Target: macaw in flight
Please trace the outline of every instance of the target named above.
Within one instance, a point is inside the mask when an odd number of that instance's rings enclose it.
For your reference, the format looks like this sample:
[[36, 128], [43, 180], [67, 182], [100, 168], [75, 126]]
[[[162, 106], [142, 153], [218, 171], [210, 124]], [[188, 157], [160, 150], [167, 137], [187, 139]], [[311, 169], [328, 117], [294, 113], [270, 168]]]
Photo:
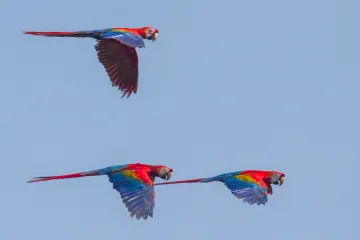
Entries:
[[173, 184], [186, 183], [194, 183], [196, 182], [205, 183], [217, 181], [222, 182], [230, 189], [233, 195], [240, 199], [243, 199], [243, 202], [248, 202], [250, 205], [255, 203], [259, 205], [261, 204], [265, 205], [268, 200], [267, 195], [273, 193], [271, 185], [272, 184], [281, 186], [284, 182], [285, 174], [279, 172], [271, 171], [249, 170], [244, 171], [240, 171], [222, 174], [214, 177], [185, 180], [169, 182], [160, 183], [154, 184], [157, 185]]
[[131, 217], [136, 216], [137, 219], [142, 218], [146, 220], [149, 216], [153, 217], [153, 212], [155, 204], [155, 196], [154, 185], [155, 177], [159, 177], [165, 180], [170, 180], [173, 170], [165, 166], [156, 166], [137, 163], [136, 164], [116, 165], [92, 171], [83, 172], [56, 176], [36, 177], [27, 182], [29, 183], [52, 180], [72, 178], [85, 177], [91, 176], [108, 175], [109, 181], [113, 184], [113, 188], [119, 192], [122, 199], [129, 212]]
[[145, 27], [141, 28], [110, 28], [98, 30], [67, 32], [42, 32], [26, 31], [22, 33], [26, 34], [37, 35], [49, 37], [75, 37], [80, 38], [89, 37], [97, 40], [95, 47], [98, 56], [99, 62], [103, 64], [111, 81], [113, 87], [115, 86], [124, 93], [123, 94], [122, 99], [126, 94], [128, 98], [133, 91], [134, 95], [137, 91], [138, 83], [138, 56], [135, 48], [144, 48], [145, 46], [143, 39], [153, 40], [154, 41], [157, 39], [159, 31], [157, 29], [150, 27]]

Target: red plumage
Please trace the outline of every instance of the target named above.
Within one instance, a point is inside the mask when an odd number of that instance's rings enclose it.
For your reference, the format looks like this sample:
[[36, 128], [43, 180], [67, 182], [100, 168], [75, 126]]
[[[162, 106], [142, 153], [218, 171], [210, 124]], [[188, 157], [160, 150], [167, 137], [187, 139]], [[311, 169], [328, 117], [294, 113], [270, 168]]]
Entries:
[[144, 27], [142, 28], [112, 28], [86, 31], [62, 32], [44, 32], [26, 31], [23, 33], [33, 35], [49, 37], [89, 37], [94, 38], [98, 41], [95, 47], [100, 62], [104, 67], [112, 83], [112, 87], [119, 87], [117, 88], [123, 92], [123, 98], [126, 94], [128, 98], [132, 93], [137, 93], [139, 72], [138, 67], [138, 56], [135, 48], [141, 48], [145, 47], [144, 39], [156, 41], [159, 32], [157, 29], [149, 27]]

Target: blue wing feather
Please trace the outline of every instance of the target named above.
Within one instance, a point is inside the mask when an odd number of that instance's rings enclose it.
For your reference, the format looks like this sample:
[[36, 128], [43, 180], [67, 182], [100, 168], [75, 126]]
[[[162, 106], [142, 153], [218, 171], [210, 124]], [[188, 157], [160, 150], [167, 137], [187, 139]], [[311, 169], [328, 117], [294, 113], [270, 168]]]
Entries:
[[125, 205], [128, 209], [131, 216], [136, 216], [137, 220], [141, 218], [146, 219], [150, 216], [152, 217], [155, 203], [154, 196], [154, 187], [148, 184], [139, 181], [139, 180], [126, 176], [125, 176], [121, 172], [109, 175], [109, 181], [113, 184], [113, 188], [119, 192], [123, 201]]
[[264, 187], [260, 185], [241, 180], [235, 177], [231, 177], [224, 180], [223, 181], [226, 186], [230, 189], [233, 195], [240, 199], [243, 199], [244, 202], [249, 202], [247, 203], [252, 204], [257, 203], [258, 205], [263, 204], [264, 206], [268, 199], [267, 196], [267, 188]]
[[144, 42], [142, 37], [138, 35], [129, 32], [113, 31], [108, 31], [101, 34], [101, 38], [106, 39], [114, 39], [124, 44], [134, 48], [145, 48], [145, 42]]
[[264, 206], [268, 199], [267, 196], [267, 188], [260, 185], [237, 178], [241, 173], [242, 171], [227, 173], [208, 178], [201, 179], [199, 182], [206, 183], [206, 182], [219, 181], [223, 182], [231, 191], [233, 195], [240, 199], [251, 204], [257, 203], [258, 205], [263, 204]]

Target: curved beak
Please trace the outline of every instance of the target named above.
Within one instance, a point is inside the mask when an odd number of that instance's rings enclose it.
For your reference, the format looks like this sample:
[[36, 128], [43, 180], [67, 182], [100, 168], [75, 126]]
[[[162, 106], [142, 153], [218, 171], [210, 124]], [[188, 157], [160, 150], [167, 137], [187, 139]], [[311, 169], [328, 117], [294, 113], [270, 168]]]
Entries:
[[279, 187], [280, 186], [284, 183], [284, 179], [286, 178], [282, 177], [281, 177], [279, 181], [280, 181]]
[[163, 177], [159, 177], [167, 181], [171, 178], [172, 174], [172, 172], [168, 172], [167, 174], [162, 176]]
[[166, 179], [165, 180], [167, 181], [171, 178], [172, 174], [172, 172], [168, 172], [166, 175]]
[[158, 36], [158, 33], [154, 33], [152, 36], [152, 39], [153, 41], [157, 40]]

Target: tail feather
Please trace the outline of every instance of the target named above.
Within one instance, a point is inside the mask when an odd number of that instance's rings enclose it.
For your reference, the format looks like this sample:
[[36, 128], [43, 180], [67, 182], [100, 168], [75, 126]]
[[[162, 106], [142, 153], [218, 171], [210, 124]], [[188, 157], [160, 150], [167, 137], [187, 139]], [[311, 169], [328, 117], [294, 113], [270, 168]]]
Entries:
[[40, 36], [53, 37], [81, 37], [79, 38], [88, 37], [96, 37], [99, 33], [103, 32], [99, 30], [95, 30], [93, 31], [84, 31], [66, 32], [44, 32], [28, 31], [24, 31], [23, 34], [36, 35]]
[[153, 184], [156, 185], [164, 185], [173, 184], [188, 183], [193, 183], [200, 182], [204, 179], [202, 178], [197, 178], [199, 179], [182, 180], [179, 181], [165, 182]]
[[27, 182], [27, 183], [31, 183], [36, 182], [53, 180], [64, 179], [73, 178], [84, 177], [102, 175], [107, 174], [103, 171], [99, 170], [95, 170], [95, 171], [86, 172], [82, 172], [78, 173], [61, 175], [55, 176], [37, 177], [34, 178]]

